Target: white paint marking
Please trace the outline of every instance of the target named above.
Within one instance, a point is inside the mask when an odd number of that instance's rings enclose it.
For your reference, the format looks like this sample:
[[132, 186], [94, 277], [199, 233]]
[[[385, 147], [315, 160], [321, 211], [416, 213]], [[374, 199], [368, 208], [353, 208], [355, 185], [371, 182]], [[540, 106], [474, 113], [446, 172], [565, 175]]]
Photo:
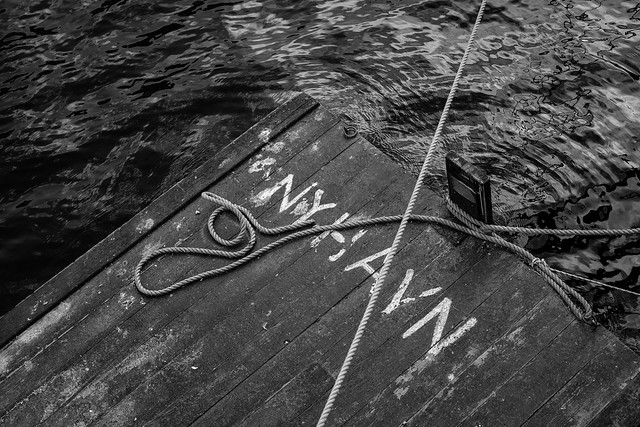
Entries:
[[375, 269], [368, 263], [379, 258], [385, 256], [390, 252], [391, 248], [387, 248], [363, 259], [355, 263], [349, 265], [345, 267], [344, 271], [349, 271], [356, 268], [362, 268], [370, 274], [374, 274]]
[[435, 345], [432, 346], [422, 359], [417, 361], [402, 375], [395, 380], [396, 384], [406, 383], [413, 379], [415, 373], [419, 373], [432, 363], [435, 358], [441, 351], [454, 343], [458, 340], [474, 326], [478, 323], [476, 318], [471, 318], [444, 339], [440, 341]]
[[450, 311], [451, 301], [449, 298], [445, 298], [425, 316], [405, 331], [402, 336], [405, 339], [409, 337], [416, 332], [436, 316], [438, 316], [434, 330], [431, 346], [434, 346], [440, 339]]
[[321, 234], [313, 239], [310, 244], [311, 247], [317, 247], [330, 233], [331, 232], [327, 231]]
[[461, 338], [468, 331], [477, 324], [477, 318], [470, 318], [461, 326], [456, 329], [453, 333], [449, 335], [443, 340], [439, 342], [429, 350], [429, 353], [434, 356], [438, 354], [445, 348], [451, 345]]
[[268, 157], [262, 160], [258, 160], [251, 165], [249, 169], [249, 173], [255, 173], [259, 172], [264, 171], [266, 175], [265, 178], [269, 175], [270, 171], [270, 167], [276, 163], [276, 159]]
[[231, 162], [231, 160], [230, 158], [226, 158], [222, 161], [221, 161], [218, 167], [220, 169], [224, 168], [225, 166]]
[[397, 291], [394, 295], [391, 302], [389, 304], [382, 312], [386, 314], [389, 314], [399, 307], [400, 303], [403, 302], [402, 298], [412, 279], [414, 275], [414, 270], [409, 268], [406, 272], [405, 276], [400, 285]]
[[118, 303], [126, 310], [127, 310], [135, 303], [135, 299], [137, 299], [132, 295], [125, 293], [127, 292], [122, 291], [119, 295]]
[[40, 336], [50, 336], [52, 330], [60, 321], [68, 316], [72, 310], [72, 304], [69, 302], [62, 302], [50, 311], [42, 318], [37, 321], [24, 331], [14, 340], [0, 351], [0, 374], [8, 374], [11, 365], [15, 360], [16, 354], [19, 354], [22, 348], [27, 345]]
[[346, 239], [345, 238], [341, 233], [337, 232], [333, 231], [335, 232], [331, 232], [331, 235], [333, 239], [337, 242], [341, 244], [344, 244]]
[[329, 257], [329, 261], [334, 262], [336, 261], [343, 256], [346, 251], [344, 248], [337, 253]]
[[281, 203], [279, 212], [281, 213], [295, 205], [313, 188], [317, 186], [317, 183], [313, 183], [292, 199], [290, 201], [290, 196], [293, 184], [293, 174], [289, 174], [289, 175], [271, 187], [263, 190], [250, 199], [254, 206], [261, 206], [267, 203], [276, 192], [281, 188], [285, 187], [285, 193]]
[[141, 221], [136, 228], [136, 231], [139, 233], [145, 232], [149, 230], [153, 227], [155, 223], [153, 219], [152, 218], [148, 218], [146, 219]]
[[[402, 304], [414, 302], [417, 299], [412, 297], [403, 298], [404, 294], [406, 291], [414, 275], [414, 269], [408, 269], [403, 280], [388, 306], [383, 310], [383, 313], [390, 314]], [[420, 294], [419, 297], [425, 297], [433, 295], [441, 291], [441, 287], [437, 287], [425, 291]]]
[[184, 216], [182, 219], [178, 221], [174, 221], [173, 224], [176, 230], [176, 231], [180, 231], [183, 226], [183, 223], [185, 219]]
[[262, 142], [268, 142], [270, 134], [271, 134], [272, 130], [268, 128], [264, 128], [260, 133], [258, 137]]
[[305, 214], [309, 209], [310, 208], [309, 203], [306, 198], [305, 198], [297, 204], [295, 208], [293, 209], [292, 214], [296, 215], [297, 216]]
[[151, 242], [146, 244], [143, 248], [141, 252], [142, 259], [143, 258], [145, 258], [155, 251], [163, 246], [163, 244], [160, 240], [156, 242]]
[[276, 153], [276, 154], [280, 152], [284, 148], [285, 144], [283, 141], [279, 141], [265, 146], [264, 150], [269, 152]]
[[441, 287], [437, 287], [435, 288], [429, 289], [423, 292], [418, 296], [421, 297], [427, 297], [433, 295], [434, 295], [442, 290], [442, 288]]
[[[345, 241], [344, 236], [340, 233], [336, 231], [325, 231], [311, 241], [311, 247], [317, 247], [321, 242], [323, 240], [330, 235], [335, 240], [339, 243], [343, 243]], [[349, 217], [349, 213], [345, 213], [340, 217], [335, 221], [334, 221], [333, 225], [337, 225], [342, 223]]]
[[366, 234], [367, 230], [360, 230], [357, 234], [353, 236], [351, 241], [352, 243], [353, 244], [362, 237]]
[[403, 387], [405, 388], [399, 387], [394, 392], [394, 393], [399, 400], [408, 392], [409, 388], [410, 387]]
[[317, 213], [324, 210], [336, 208], [334, 207], [338, 206], [334, 203], [321, 204], [321, 199], [325, 191], [319, 189], [315, 192], [313, 204], [310, 210], [302, 216], [293, 223], [298, 223], [307, 220], [312, 216]]

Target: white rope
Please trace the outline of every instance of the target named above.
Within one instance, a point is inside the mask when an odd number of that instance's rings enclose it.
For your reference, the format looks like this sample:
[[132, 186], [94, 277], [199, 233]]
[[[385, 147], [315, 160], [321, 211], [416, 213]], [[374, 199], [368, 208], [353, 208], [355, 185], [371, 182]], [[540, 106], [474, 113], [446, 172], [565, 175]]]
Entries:
[[385, 257], [383, 265], [374, 285], [370, 299], [338, 375], [317, 424], [318, 427], [323, 427], [326, 423], [352, 361], [357, 351], [359, 344], [364, 333], [369, 319], [374, 309], [388, 272], [402, 239], [405, 229], [415, 205], [418, 196], [435, 153], [435, 148], [448, 116], [448, 112], [456, 92], [476, 34], [486, 5], [486, 0], [482, 0], [475, 23], [469, 38], [466, 48], [455, 77], [438, 124], [409, 201], [389, 252]]
[[560, 274], [565, 275], [572, 278], [584, 281], [593, 285], [607, 288], [623, 292], [636, 296], [640, 296], [640, 292], [636, 292], [631, 290], [626, 289], [613, 285], [591, 279], [578, 275], [561, 270], [550, 267], [550, 270]]

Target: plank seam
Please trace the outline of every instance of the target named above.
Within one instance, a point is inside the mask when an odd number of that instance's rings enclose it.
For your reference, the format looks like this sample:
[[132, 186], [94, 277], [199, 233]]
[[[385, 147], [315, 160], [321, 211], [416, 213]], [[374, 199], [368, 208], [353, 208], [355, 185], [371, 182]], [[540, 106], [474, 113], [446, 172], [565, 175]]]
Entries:
[[[129, 315], [124, 317], [107, 332], [104, 337], [97, 341], [91, 346], [86, 348], [84, 352], [71, 361], [71, 365], [85, 354], [99, 345], [105, 340], [116, 333], [116, 328], [126, 322], [135, 315], [141, 312], [147, 305], [138, 307], [134, 310], [128, 311]], [[215, 289], [209, 287], [205, 294], [198, 300], [197, 300], [171, 318], [166, 319], [166, 323], [153, 331], [157, 333], [166, 329], [167, 326], [177, 319], [182, 316], [201, 300], [215, 290]], [[88, 379], [87, 383], [75, 393], [71, 396], [49, 416], [52, 416], [72, 400], [80, 393], [86, 389], [95, 379], [101, 375], [100, 372]], [[107, 365], [106, 369], [101, 373], [103, 374], [112, 371], [121, 361], [114, 360], [111, 364]], [[337, 122], [319, 134], [318, 138], [322, 137], [340, 124], [338, 120]], [[355, 144], [355, 142], [353, 142], [345, 147], [338, 153], [332, 159], [340, 155]], [[276, 201], [268, 205], [268, 207], [272, 207], [278, 204], [282, 199], [276, 199]], [[157, 368], [157, 372], [161, 370], [173, 360], [173, 359]], [[308, 179], [299, 183], [295, 188], [299, 188], [311, 178], [310, 176]], [[313, 143], [314, 141], [312, 140], [304, 146], [298, 153]], [[237, 309], [218, 320], [222, 321], [228, 316], [232, 315]], [[107, 301], [117, 297], [117, 291], [112, 296], [107, 299]], [[131, 392], [123, 396], [118, 402], [118, 403], [136, 389], [134, 388]], [[262, 213], [257, 217], [259, 218], [267, 214], [267, 209]], [[195, 231], [194, 233], [190, 234], [188, 238], [191, 238], [200, 231]], [[136, 347], [143, 344], [143, 340], [135, 343]], [[192, 267], [187, 273], [194, 270], [197, 266]], [[287, 162], [292, 161], [295, 156], [287, 160]], [[149, 265], [145, 270], [145, 271], [151, 268]], [[42, 383], [46, 383], [50, 377]], [[77, 324], [70, 327], [70, 329], [76, 326]], [[329, 159], [327, 163], [332, 162]]]
[[493, 389], [491, 394], [478, 405], [465, 418], [459, 422], [456, 426], [462, 425], [468, 418], [472, 416], [481, 408], [486, 405], [490, 398], [495, 395], [497, 391], [501, 389], [504, 385], [508, 383], [535, 359], [539, 355], [552, 345], [557, 338], [573, 324], [578, 322], [579, 320], [573, 319], [548, 342], [545, 346], [540, 349], [525, 362], [504, 381], [499, 385]]
[[[321, 319], [324, 314], [332, 309], [337, 304], [342, 301], [350, 295], [365, 282], [372, 276], [369, 275], [360, 282], [347, 294], [341, 298], [339, 302], [335, 304], [327, 310], [311, 324], [292, 339], [292, 342], [309, 329], [314, 324]], [[221, 397], [206, 410], [201, 414], [199, 418], [203, 415], [225, 397], [230, 394], [239, 386], [250, 377], [247, 376], [231, 390]], [[282, 348], [276, 353], [258, 367], [253, 371], [256, 371], [260, 369], [272, 359], [286, 349]], [[395, 183], [399, 181], [399, 179], [389, 184], [377, 194], [379, 194], [389, 188]], [[419, 237], [419, 236], [428, 231], [429, 230], [425, 230], [420, 232], [421, 233], [406, 243], [408, 244]], [[370, 200], [364, 205], [359, 209], [364, 209], [372, 200]], [[305, 254], [312, 249], [309, 248], [305, 253]], [[380, 210], [385, 208], [381, 207]], [[194, 423], [197, 419], [193, 421]]]
[[[521, 426], [525, 425], [529, 421], [553, 399], [559, 393], [575, 378], [588, 366], [591, 360], [585, 360], [584, 364], [554, 392], [546, 398], [544, 402], [540, 404], [536, 410], [531, 413], [521, 424]], [[595, 353], [593, 355], [592, 359], [594, 359], [608, 348], [612, 347], [614, 344], [610, 343], [606, 346], [601, 348]]]
[[[352, 296], [356, 292], [373, 276], [368, 275], [332, 306], [319, 316], [293, 339], [292, 342], [311, 329], [328, 313], [345, 300]], [[353, 333], [356, 328], [355, 326], [342, 334], [333, 344], [329, 346], [325, 352], [318, 354], [316, 359], [320, 358], [333, 349], [341, 342], [343, 338], [348, 336]], [[279, 390], [271, 394], [262, 404], [263, 405], [275, 398], [281, 389], [295, 379], [297, 375], [309, 367], [307, 364], [303, 369], [294, 376]], [[425, 233], [431, 232], [434, 230], [425, 230], [410, 240], [406, 244], [400, 251], [409, 250], [407, 246], [419, 238]], [[256, 372], [269, 362], [280, 354], [286, 348], [282, 348], [268, 360], [255, 370]], [[420, 271], [421, 272], [430, 267], [439, 257], [436, 257], [428, 264], [423, 267]], [[248, 418], [252, 415], [257, 412], [259, 408], [257, 408], [244, 417], [241, 422]], [[400, 327], [396, 328], [396, 331], [401, 329], [412, 321], [408, 320]], [[376, 349], [386, 343], [388, 339], [380, 343]], [[394, 297], [391, 295], [384, 301], [388, 302]], [[316, 399], [308, 406], [311, 406], [320, 399]], [[239, 386], [250, 378], [246, 377]], [[306, 406], [300, 413], [304, 412], [307, 408]], [[419, 318], [419, 315], [414, 316]], [[213, 408], [214, 404], [209, 409]]]
[[[289, 102], [297, 101], [302, 104], [282, 120], [288, 120], [292, 117], [297, 117], [297, 119], [285, 127], [281, 127], [278, 132], [272, 134], [270, 139], [266, 142], [262, 141], [259, 147], [255, 148], [252, 152], [259, 150], [263, 146], [270, 141], [278, 137], [279, 135], [306, 115], [317, 108], [319, 104], [311, 98], [305, 95], [301, 95]], [[4, 383], [16, 372], [21, 369], [23, 363], [27, 360], [32, 360], [37, 357], [51, 345], [61, 338], [65, 334], [82, 322], [89, 315], [87, 314], [74, 323], [70, 325], [60, 334], [56, 335], [53, 340], [43, 345], [39, 351], [31, 354], [21, 361], [17, 362], [16, 366], [0, 383]], [[239, 137], [225, 147], [229, 149], [244, 138], [248, 138], [260, 128], [265, 125], [265, 120], [277, 113], [286, 109], [288, 105], [284, 105], [275, 109], [262, 120], [257, 123]], [[89, 347], [86, 348], [84, 352], [71, 360], [71, 364], [77, 361], [86, 353], [97, 346], [111, 335], [108, 331], [105, 335]], [[133, 316], [138, 310], [128, 312], [128, 316], [120, 320], [114, 327], [112, 331], [118, 326]], [[55, 376], [56, 372], [52, 372], [51, 374], [44, 377], [38, 385], [46, 384], [49, 380]], [[7, 413], [11, 411], [15, 406], [29, 397], [27, 394], [16, 402]], [[117, 289], [113, 294], [102, 302], [101, 305], [111, 300], [117, 296]], [[215, 183], [228, 174], [231, 169], [225, 171], [221, 176], [214, 180]], [[188, 200], [184, 200], [179, 209], [182, 209], [189, 204], [192, 199]], [[184, 179], [173, 185], [177, 188], [182, 188]], [[172, 216], [170, 214], [161, 222], [163, 223]], [[252, 154], [249, 154], [237, 162], [241, 163], [244, 159]], [[129, 248], [120, 253], [120, 256], [131, 248], [131, 244]], [[211, 160], [199, 168], [206, 167], [208, 163], [213, 162]], [[158, 222], [154, 228], [159, 227], [162, 223]], [[209, 180], [206, 185], [209, 186], [213, 184]], [[39, 318], [35, 318], [31, 324], [35, 323]], [[148, 207], [141, 212], [145, 212], [150, 209]], [[143, 239], [148, 233], [138, 238]], [[112, 236], [111, 235], [104, 239], [107, 240]], [[74, 291], [67, 293], [67, 296], [74, 292]], [[135, 220], [138, 215], [131, 219]], [[93, 375], [90, 380], [95, 379]], [[46, 313], [45, 311], [42, 315], [43, 317]], [[74, 393], [73, 398], [78, 393]], [[80, 392], [84, 389], [81, 389], [77, 392]], [[158, 201], [157, 198], [153, 203]], [[196, 193], [193, 197], [197, 197]], [[90, 276], [87, 280], [91, 280]]]
[[[63, 334], [67, 332], [71, 329], [72, 329], [79, 324], [86, 318], [87, 318], [88, 314], [86, 314], [86, 315], [79, 319], [74, 323], [69, 325], [69, 327], [63, 333]], [[103, 305], [117, 296], [117, 290], [114, 290], [114, 293], [110, 296], [100, 303], [100, 305]], [[117, 326], [128, 319], [132, 316], [137, 312], [139, 308], [138, 309], [134, 311], [130, 311], [128, 316], [124, 318], [118, 323], [113, 326]], [[44, 348], [43, 349], [49, 346], [62, 336], [62, 334], [55, 336], [55, 338], [51, 341], [42, 347]], [[4, 378], [3, 379], [0, 383], [4, 382], [11, 374], [21, 367], [20, 366], [19, 364], [15, 369], [11, 371], [11, 373]], [[103, 341], [103, 339], [107, 337], [106, 336], [100, 340], [96, 342], [90, 347], [89, 347], [85, 350], [89, 350]], [[183, 206], [182, 206], [178, 209], [182, 210], [185, 209], [188, 204], [190, 203], [189, 201], [185, 201]], [[331, 127], [331, 128], [325, 130], [321, 135], [323, 135], [327, 132], [332, 128], [336, 126], [337, 123], [334, 123]], [[30, 360], [37, 356], [37, 354], [36, 354], [30, 357], [28, 357], [24, 360]], [[181, 181], [175, 185], [178, 187], [181, 187], [182, 181]], [[193, 235], [197, 233], [197, 231], [189, 235], [189, 237], [193, 237]], [[311, 144], [314, 141], [310, 141], [309, 143], [305, 145], [305, 147]], [[124, 283], [123, 286], [127, 286], [127, 283]], [[194, 198], [197, 198], [198, 195], [195, 195]], [[163, 224], [157, 224], [158, 227]], [[122, 254], [120, 254], [117, 258], [122, 256]], [[255, 125], [257, 126], [261, 123], [259, 123]], [[273, 137], [275, 138], [278, 136], [276, 135]], [[38, 320], [36, 319], [35, 318], [34, 322]], [[248, 131], [244, 133], [248, 133], [250, 131]], [[115, 263], [115, 260], [111, 261]], [[91, 281], [91, 278], [87, 279]], [[237, 138], [240, 139], [241, 137]], [[166, 222], [165, 220], [163, 223]], [[140, 237], [143, 238], [144, 236]], [[145, 210], [147, 209], [146, 207]]]
[[628, 385], [640, 379], [640, 370], [637, 370], [635, 374], [629, 379], [627, 385], [622, 389], [605, 405], [588, 421], [585, 425], [589, 427], [600, 415], [612, 405], [616, 404], [618, 400], [627, 390]]

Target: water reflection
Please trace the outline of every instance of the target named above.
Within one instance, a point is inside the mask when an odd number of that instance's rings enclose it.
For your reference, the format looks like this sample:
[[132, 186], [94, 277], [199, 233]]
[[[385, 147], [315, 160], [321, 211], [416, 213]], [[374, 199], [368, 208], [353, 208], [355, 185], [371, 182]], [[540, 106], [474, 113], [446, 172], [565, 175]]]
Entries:
[[[272, 108], [287, 90], [303, 90], [359, 126], [363, 134], [406, 167], [414, 170], [420, 165], [443, 106], [478, 7], [469, 1], [302, 0], [141, 2], [106, 0], [33, 5], [5, 2], [0, 16], [7, 29], [1, 34], [0, 133], [3, 139], [0, 227], [8, 238], [1, 248], [2, 273], [9, 283], [2, 291], [22, 296], [142, 207], [170, 185]], [[490, 1], [444, 136], [439, 159], [450, 149], [460, 150], [493, 175], [496, 207], [512, 221], [558, 227], [634, 227], [639, 160], [637, 149], [640, 127], [638, 28], [640, 12], [636, 3], [612, 1]], [[636, 237], [608, 239], [536, 239], [520, 242], [546, 256], [554, 266], [638, 290]], [[588, 289], [597, 307], [615, 313], [613, 324], [632, 346], [638, 346], [638, 302], [620, 293]], [[433, 174], [429, 185], [442, 192], [443, 177], [440, 166]], [[44, 266], [40, 274], [24, 274], [33, 263]]]
[[8, 30], [1, 36], [0, 51], [5, 59], [0, 78], [3, 101], [0, 112], [0, 133], [3, 137], [0, 225], [4, 241], [0, 247], [0, 270], [5, 281], [0, 302], [3, 312], [94, 244], [273, 108], [275, 104], [264, 92], [273, 86], [281, 89], [282, 69], [244, 60], [246, 49], [228, 35], [217, 10], [225, 5], [202, 7], [203, 15], [193, 15], [187, 6], [121, 2], [87, 3], [79, 9], [74, 1], [51, 6], [14, 4], [0, 11]]

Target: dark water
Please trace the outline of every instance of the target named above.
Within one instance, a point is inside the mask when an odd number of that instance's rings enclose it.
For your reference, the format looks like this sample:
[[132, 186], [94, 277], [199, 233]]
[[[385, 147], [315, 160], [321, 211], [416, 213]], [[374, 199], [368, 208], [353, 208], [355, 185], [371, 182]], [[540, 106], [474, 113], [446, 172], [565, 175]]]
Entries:
[[[293, 1], [288, 0], [143, 2], [139, 0], [5, 2], [0, 5], [0, 180], [0, 278], [0, 312], [4, 312], [276, 106], [292, 90], [304, 91], [358, 124], [365, 135], [409, 169], [417, 168], [431, 138], [472, 25], [480, 1]], [[640, 34], [640, 3], [621, 1], [503, 1], [490, 1], [461, 88], [454, 104], [439, 154], [455, 148], [492, 174], [495, 205], [510, 223], [562, 228], [640, 227], [638, 208], [640, 201]], [[639, 292], [640, 243], [638, 236], [602, 239], [540, 238], [519, 240], [556, 267]], [[633, 348], [640, 351], [640, 298], [576, 283], [602, 314], [601, 319]], [[436, 170], [429, 185], [442, 189], [442, 173]]]

